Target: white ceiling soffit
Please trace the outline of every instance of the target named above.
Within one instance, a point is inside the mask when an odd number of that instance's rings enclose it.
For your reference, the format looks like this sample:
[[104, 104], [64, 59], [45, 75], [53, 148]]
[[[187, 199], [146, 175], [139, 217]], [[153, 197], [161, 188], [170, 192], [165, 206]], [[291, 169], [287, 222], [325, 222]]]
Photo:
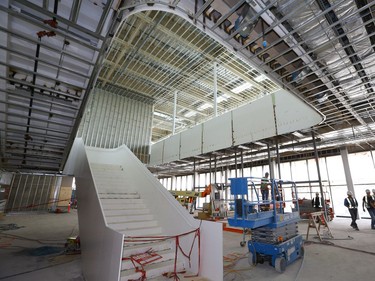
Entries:
[[[354, 1], [340, 0], [336, 1], [320, 0], [299, 1], [295, 0], [273, 0], [269, 1], [255, 0], [250, 1], [224, 0], [210, 0], [208, 1], [174, 1], [142, 2], [126, 4], [121, 8], [126, 17], [137, 14], [141, 11], [149, 11], [157, 9], [177, 14], [228, 48], [251, 67], [256, 67], [258, 72], [267, 74], [268, 80], [281, 85], [319, 110], [326, 116], [326, 121], [316, 127], [316, 135], [323, 138], [324, 133], [351, 127], [366, 126], [370, 136], [375, 136], [371, 126], [375, 112], [374, 86], [373, 81], [375, 68], [374, 1]], [[153, 136], [155, 140], [171, 133], [171, 121], [164, 121], [162, 130], [153, 129], [159, 134]], [[184, 107], [180, 111], [192, 126], [200, 119], [200, 115], [185, 114], [192, 109]], [[236, 22], [246, 9], [245, 21]], [[163, 109], [165, 113], [170, 113], [171, 109], [165, 106]], [[212, 117], [212, 110], [208, 110], [208, 118]], [[370, 140], [373, 138], [363, 138], [357, 142]], [[247, 26], [252, 28], [244, 32]], [[232, 102], [233, 98], [227, 99]]]
[[[291, 133], [295, 131], [312, 127], [324, 121], [324, 117], [309, 105], [285, 90], [280, 90], [272, 94], [240, 107], [205, 122], [198, 126], [191, 128], [184, 132], [172, 136], [164, 140], [153, 145], [151, 150], [150, 165], [154, 165], [165, 164], [174, 161], [207, 153], [261, 140], [283, 134]], [[195, 141], [191, 141], [191, 135], [196, 137]]]
[[110, 30], [114, 29], [117, 1], [41, 1], [8, 0], [0, 2], [0, 92], [0, 141], [1, 168], [14, 171], [34, 171], [61, 172], [75, 135], [88, 94], [93, 85], [105, 48], [109, 44], [108, 35]]

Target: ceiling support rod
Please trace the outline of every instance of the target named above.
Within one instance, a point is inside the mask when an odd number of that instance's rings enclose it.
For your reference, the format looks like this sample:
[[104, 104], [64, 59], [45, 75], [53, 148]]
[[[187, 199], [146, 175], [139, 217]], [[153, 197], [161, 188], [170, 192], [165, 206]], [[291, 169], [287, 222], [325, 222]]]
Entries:
[[217, 62], [215, 61], [214, 60], [213, 65], [214, 79], [213, 83], [213, 87], [214, 103], [214, 115], [216, 118], [218, 113], [217, 110]]
[[172, 135], [176, 134], [175, 133], [176, 119], [177, 103], [177, 93], [179, 92], [175, 91], [174, 94], [174, 101], [173, 116], [172, 131]]

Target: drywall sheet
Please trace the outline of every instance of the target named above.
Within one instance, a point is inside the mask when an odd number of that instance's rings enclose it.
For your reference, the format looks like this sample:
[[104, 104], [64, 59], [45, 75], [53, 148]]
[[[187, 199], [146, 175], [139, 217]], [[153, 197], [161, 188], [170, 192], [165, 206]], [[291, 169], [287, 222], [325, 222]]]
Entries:
[[200, 251], [201, 259], [200, 276], [208, 278], [208, 280], [222, 281], [223, 279], [223, 242], [223, 228], [220, 223], [202, 220], [202, 223], [200, 228], [201, 232], [201, 247]]
[[232, 146], [232, 130], [231, 111], [216, 118], [214, 118], [204, 123], [203, 124], [203, 153], [211, 152], [217, 150], [227, 148]]
[[202, 124], [200, 124], [186, 131], [182, 132], [181, 133], [181, 142], [180, 155], [180, 159], [181, 159], [201, 154], [202, 152], [202, 132], [203, 128]]
[[178, 134], [171, 136], [171, 137], [164, 140], [163, 162], [163, 163], [167, 163], [172, 161], [179, 160], [180, 144], [180, 134]]
[[274, 97], [276, 106], [275, 108], [276, 116], [277, 131], [279, 135], [292, 132], [297, 130], [304, 129], [308, 128], [317, 124], [323, 121], [323, 116], [312, 107], [308, 105], [300, 99], [287, 91], [282, 89], [274, 93]]
[[245, 143], [259, 140], [270, 137], [276, 135], [276, 131], [273, 111], [272, 96], [268, 95], [249, 104], [243, 106], [237, 109], [233, 110], [233, 131], [234, 145], [239, 145]]
[[151, 149], [150, 160], [150, 165], [155, 165], [163, 163], [163, 155], [164, 145], [164, 141], [160, 141], [152, 145]]

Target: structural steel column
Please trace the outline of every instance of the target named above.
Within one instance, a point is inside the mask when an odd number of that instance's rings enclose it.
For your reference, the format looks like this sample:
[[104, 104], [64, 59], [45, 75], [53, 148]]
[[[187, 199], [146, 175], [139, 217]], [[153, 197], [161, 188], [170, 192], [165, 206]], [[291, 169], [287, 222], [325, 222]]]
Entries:
[[[273, 179], [274, 179], [274, 170], [272, 166], [272, 162], [271, 155], [270, 147], [269, 143], [267, 143], [267, 147], [268, 159], [269, 170], [270, 178]], [[262, 176], [263, 178], [263, 175]]]
[[341, 158], [342, 158], [345, 175], [347, 187], [349, 191], [350, 191], [355, 195], [353, 182], [352, 179], [349, 163], [348, 158], [348, 152], [347, 147], [341, 147], [340, 150]]
[[323, 192], [323, 188], [322, 186], [320, 170], [318, 152], [316, 146], [315, 134], [313, 130], [312, 131], [312, 137], [314, 150], [314, 154], [317, 168], [317, 172], [319, 184], [322, 201], [322, 205], [324, 212], [325, 215], [328, 216], [327, 209], [325, 202], [325, 197]]
[[277, 161], [278, 175], [278, 179], [281, 179], [281, 169], [280, 163], [281, 159], [280, 161], [279, 145], [277, 137], [276, 139], [276, 153]]

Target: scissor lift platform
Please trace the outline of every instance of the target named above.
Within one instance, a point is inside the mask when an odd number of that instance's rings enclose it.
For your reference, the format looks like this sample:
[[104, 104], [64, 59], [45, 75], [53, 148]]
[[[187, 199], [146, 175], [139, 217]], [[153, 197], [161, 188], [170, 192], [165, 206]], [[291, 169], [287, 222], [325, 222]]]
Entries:
[[[247, 243], [249, 251], [249, 264], [262, 263], [267, 260], [278, 272], [283, 272], [288, 265], [304, 254], [302, 235], [298, 234], [298, 226], [297, 222], [300, 220], [298, 207], [298, 203], [293, 207], [290, 208], [290, 212], [285, 211], [285, 205], [288, 201], [280, 193], [280, 188], [283, 184], [287, 184], [292, 190], [291, 194], [298, 195], [294, 183], [278, 180], [274, 180], [270, 182], [271, 188], [271, 200], [260, 200], [256, 188], [256, 178], [244, 177], [246, 178], [231, 178], [231, 194], [235, 196], [234, 206], [235, 210], [234, 217], [228, 219], [229, 225], [244, 228], [244, 235], [246, 229], [251, 229], [252, 237]], [[241, 246], [245, 246], [245, 241], [241, 241]], [[252, 200], [249, 202], [249, 190]], [[293, 203], [293, 198], [291, 198], [289, 203]]]

